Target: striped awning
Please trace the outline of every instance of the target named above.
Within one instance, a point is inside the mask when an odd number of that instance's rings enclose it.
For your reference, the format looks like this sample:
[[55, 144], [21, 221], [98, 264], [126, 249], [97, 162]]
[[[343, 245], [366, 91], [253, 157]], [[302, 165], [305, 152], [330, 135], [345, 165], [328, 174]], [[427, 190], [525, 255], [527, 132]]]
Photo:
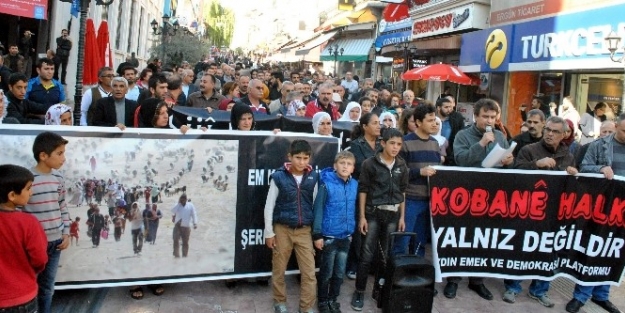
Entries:
[[343, 48], [343, 55], [339, 54], [336, 60], [338, 61], [359, 62], [368, 61], [371, 49], [375, 39], [374, 38], [352, 39], [345, 38], [341, 39], [338, 39], [327, 45], [321, 54], [320, 61], [334, 61], [335, 57], [329, 53], [329, 48], [337, 46], [339, 49]]
[[337, 32], [338, 31], [330, 31], [330, 32], [318, 35], [319, 36], [315, 37], [306, 43], [302, 48], [298, 49], [295, 53], [297, 55], [305, 55], [307, 54], [313, 49], [324, 43], [334, 36]]

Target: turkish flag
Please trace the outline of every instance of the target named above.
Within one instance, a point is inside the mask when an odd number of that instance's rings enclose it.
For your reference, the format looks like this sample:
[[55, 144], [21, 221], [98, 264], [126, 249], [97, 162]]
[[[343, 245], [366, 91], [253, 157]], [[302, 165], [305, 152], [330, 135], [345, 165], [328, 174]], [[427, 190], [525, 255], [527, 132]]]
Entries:
[[409, 11], [409, 5], [406, 0], [404, 0], [403, 3], [396, 4], [392, 3], [387, 5], [383, 12], [383, 19], [388, 22], [395, 22], [409, 18], [410, 18]]

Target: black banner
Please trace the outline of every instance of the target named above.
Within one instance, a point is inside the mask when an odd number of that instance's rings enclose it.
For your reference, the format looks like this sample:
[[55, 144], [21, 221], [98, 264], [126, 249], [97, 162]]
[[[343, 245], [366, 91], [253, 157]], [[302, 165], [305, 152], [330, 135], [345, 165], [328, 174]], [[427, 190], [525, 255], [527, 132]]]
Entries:
[[625, 260], [623, 256], [625, 243], [625, 182], [617, 178], [610, 180], [594, 174], [567, 175], [563, 172], [500, 170], [469, 168], [437, 167], [437, 173], [430, 178], [433, 252], [440, 276], [469, 276], [520, 279], [535, 279], [552, 280], [559, 276], [566, 276], [583, 285], [620, 284]]
[[[209, 280], [271, 275], [271, 252], [264, 244], [264, 207], [271, 173], [285, 163], [290, 143], [296, 139], [305, 139], [311, 144], [313, 151], [310, 163], [317, 171], [332, 165], [338, 149], [339, 139], [332, 137], [323, 137], [300, 133], [243, 132], [237, 131], [191, 130], [184, 136], [177, 130], [145, 129], [128, 129], [122, 131], [114, 127], [77, 127], [22, 125], [0, 125], [0, 162], [33, 167], [32, 144], [36, 135], [43, 131], [52, 131], [61, 135], [70, 142], [66, 147], [66, 160], [60, 171], [64, 175], [69, 213], [72, 219], [81, 217], [78, 243], [63, 251], [57, 276], [57, 289], [115, 286], [148, 283]], [[123, 186], [123, 198], [128, 202], [137, 201], [142, 211], [147, 203], [156, 203], [163, 216], [154, 228], [155, 236], [154, 244], [145, 241], [140, 255], [134, 255], [130, 222], [127, 220], [118, 241], [114, 235], [115, 224], [109, 224], [108, 239], [101, 238], [96, 248], [87, 234], [87, 202], [98, 203], [102, 215], [109, 215], [107, 195], [99, 192], [96, 185], [101, 183], [116, 187]], [[173, 227], [171, 210], [184, 192], [196, 208], [199, 228], [191, 230], [188, 257], [174, 258], [172, 237]], [[95, 188], [88, 187], [92, 181], [96, 184]], [[159, 199], [155, 202], [151, 201], [156, 194]]]

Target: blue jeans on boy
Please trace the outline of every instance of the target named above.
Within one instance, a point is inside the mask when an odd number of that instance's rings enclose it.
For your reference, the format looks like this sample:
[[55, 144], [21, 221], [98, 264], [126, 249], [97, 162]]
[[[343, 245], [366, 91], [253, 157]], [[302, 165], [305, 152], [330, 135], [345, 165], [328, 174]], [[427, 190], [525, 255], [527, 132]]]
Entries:
[[[416, 255], [421, 256], [425, 256], [425, 246], [431, 234], [430, 226], [429, 201], [425, 200], [416, 200], [406, 199], [404, 219], [405, 225], [405, 230], [408, 232], [414, 232], [417, 234], [416, 247]], [[393, 254], [401, 254], [405, 253], [409, 243], [409, 237], [403, 236], [394, 243], [393, 250]]]
[[[545, 295], [548, 291], [550, 286], [550, 282], [548, 281], [533, 279], [529, 287], [529, 293], [534, 296], [541, 297]], [[515, 293], [515, 294], [519, 294], [522, 290], [521, 284], [522, 280], [516, 280], [504, 279], [504, 285], [507, 291], [511, 291]]]
[[594, 300], [601, 301], [609, 300], [610, 285], [586, 286], [582, 286], [576, 283], [573, 294], [573, 297], [582, 303], [586, 303], [588, 299], [593, 298]]
[[38, 305], [40, 313], [47, 313], [51, 312], [51, 307], [54, 291], [55, 279], [60, 259], [61, 251], [56, 248], [62, 243], [62, 238], [54, 241], [48, 242], [47, 248], [48, 262], [45, 267], [45, 269], [37, 276], [38, 286]]
[[324, 244], [321, 256], [321, 263], [317, 282], [318, 286], [318, 303], [322, 303], [332, 301], [336, 301], [340, 293], [340, 286], [342, 285], [345, 273], [348, 253], [351, 241], [349, 237], [342, 239], [330, 238], [324, 237]]

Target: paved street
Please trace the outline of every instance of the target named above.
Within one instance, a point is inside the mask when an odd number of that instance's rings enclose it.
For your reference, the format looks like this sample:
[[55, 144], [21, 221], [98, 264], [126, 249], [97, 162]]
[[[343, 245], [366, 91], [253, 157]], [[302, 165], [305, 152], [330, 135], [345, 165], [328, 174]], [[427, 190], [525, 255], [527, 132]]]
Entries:
[[[160, 297], [153, 296], [146, 287], [144, 299], [138, 301], [131, 298], [126, 287], [59, 291], [55, 294], [53, 313], [72, 313], [76, 312], [101, 313], [125, 312], [132, 313], [171, 313], [186, 312], [221, 313], [272, 313], [271, 286], [261, 286], [255, 283], [243, 283], [230, 290], [220, 281], [183, 283], [166, 285], [166, 293]], [[482, 312], [486, 313], [517, 312], [545, 313], [566, 312], [564, 308], [571, 296], [573, 285], [569, 280], [559, 279], [552, 283], [549, 295], [556, 304], [554, 308], [546, 308], [529, 298], [525, 292], [517, 297], [517, 303], [509, 304], [502, 301], [501, 296], [504, 290], [501, 280], [487, 279], [486, 284], [496, 297], [493, 301], [487, 301], [480, 298], [466, 287], [466, 281], [460, 284], [457, 298], [452, 300], [442, 297], [443, 284], [436, 284], [440, 294], [435, 299], [433, 313], [453, 313]], [[298, 300], [299, 288], [294, 276], [289, 276], [287, 280], [289, 295], [289, 312], [296, 312], [298, 308]], [[341, 308], [343, 312], [353, 312], [349, 305], [355, 282], [347, 279], [342, 286]], [[612, 288], [611, 301], [621, 309], [625, 309], [625, 287]], [[371, 279], [363, 313], [381, 312], [370, 297]], [[580, 311], [585, 313], [606, 312], [589, 301]], [[527, 288], [530, 282], [526, 282], [522, 285]]]

